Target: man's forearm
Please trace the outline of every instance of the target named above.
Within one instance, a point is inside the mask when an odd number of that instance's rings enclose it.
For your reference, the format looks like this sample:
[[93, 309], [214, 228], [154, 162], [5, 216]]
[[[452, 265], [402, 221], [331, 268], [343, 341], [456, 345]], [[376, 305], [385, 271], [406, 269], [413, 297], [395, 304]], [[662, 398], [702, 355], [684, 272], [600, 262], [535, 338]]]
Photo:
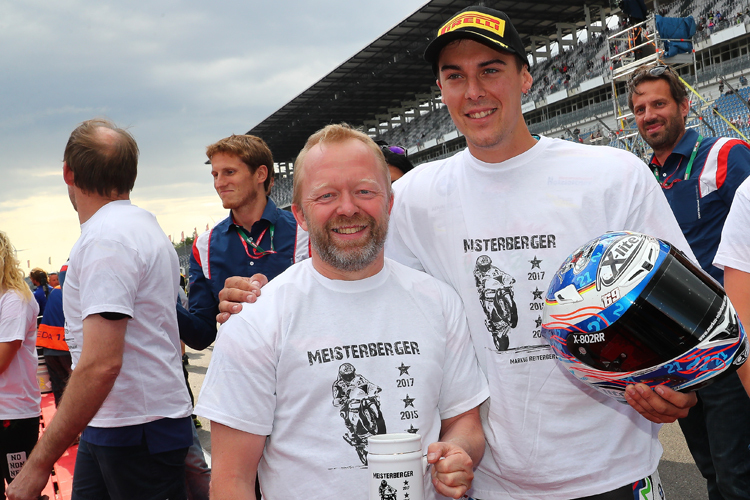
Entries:
[[[724, 286], [727, 294], [734, 307], [745, 330], [746, 334], [750, 333], [750, 273], [729, 267], [725, 267], [724, 282]], [[737, 371], [743, 386], [750, 397], [750, 361], [746, 361]]]
[[218, 309], [207, 318], [202, 317], [201, 315], [190, 312], [178, 303], [177, 306], [177, 314], [180, 339], [187, 345], [193, 349], [198, 350], [203, 350], [209, 346], [215, 341], [217, 333], [216, 321], [215, 317], [218, 312]]
[[485, 449], [485, 441], [480, 418], [479, 408], [477, 407], [456, 417], [444, 421], [441, 430], [440, 441], [452, 443], [460, 447], [469, 455], [473, 462], [475, 468], [483, 456]]
[[119, 370], [111, 367], [92, 365], [83, 366], [79, 364], [71, 375], [62, 400], [55, 416], [32, 453], [28, 463], [38, 467], [51, 468], [56, 460], [60, 457], [96, 414], [114, 385]]

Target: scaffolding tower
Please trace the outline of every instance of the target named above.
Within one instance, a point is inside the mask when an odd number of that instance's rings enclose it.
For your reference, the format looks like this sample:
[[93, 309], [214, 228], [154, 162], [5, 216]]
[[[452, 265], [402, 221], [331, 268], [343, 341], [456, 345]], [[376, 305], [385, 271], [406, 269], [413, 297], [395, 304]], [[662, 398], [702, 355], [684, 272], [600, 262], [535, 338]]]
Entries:
[[[693, 67], [692, 75], [698, 74], [694, 48], [688, 53], [678, 54], [669, 58], [664, 57], [664, 42], [693, 42], [693, 39], [670, 39], [660, 37], [656, 27], [655, 16], [652, 12], [646, 20], [608, 36], [607, 47], [615, 118], [617, 123], [617, 140], [628, 150], [646, 160], [650, 153], [650, 147], [641, 137], [638, 131], [634, 116], [627, 106], [627, 93], [623, 90], [632, 74], [641, 66], [657, 63], [668, 65], [678, 74], [680, 69], [689, 66]], [[701, 115], [702, 111], [691, 108], [691, 112]]]

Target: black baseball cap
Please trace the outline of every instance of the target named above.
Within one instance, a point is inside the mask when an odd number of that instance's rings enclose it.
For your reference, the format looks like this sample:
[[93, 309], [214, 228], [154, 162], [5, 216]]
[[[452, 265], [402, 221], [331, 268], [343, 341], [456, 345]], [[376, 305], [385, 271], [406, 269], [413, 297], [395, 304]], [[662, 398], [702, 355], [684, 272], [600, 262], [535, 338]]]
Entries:
[[471, 6], [462, 10], [441, 26], [438, 31], [436, 36], [427, 47], [424, 53], [424, 59], [432, 65], [433, 70], [437, 76], [437, 65], [440, 52], [446, 45], [454, 40], [468, 38], [488, 46], [493, 49], [510, 52], [519, 56], [524, 63], [528, 65], [525, 47], [521, 39], [509, 18], [504, 12], [481, 6]]

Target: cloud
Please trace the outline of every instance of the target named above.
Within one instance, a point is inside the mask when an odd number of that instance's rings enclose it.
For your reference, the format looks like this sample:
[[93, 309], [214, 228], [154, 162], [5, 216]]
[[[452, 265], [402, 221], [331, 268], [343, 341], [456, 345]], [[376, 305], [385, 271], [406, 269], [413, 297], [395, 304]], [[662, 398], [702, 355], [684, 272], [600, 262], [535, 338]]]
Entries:
[[[153, 0], [149, 2], [117, 2], [109, 0], [61, 0], [52, 3], [35, 0], [0, 2], [0, 65], [0, 86], [3, 90], [0, 123], [0, 228], [12, 226], [20, 239], [67, 254], [68, 239], [39, 237], [65, 227], [77, 238], [78, 229], [60, 173], [64, 147], [73, 128], [83, 120], [104, 115], [132, 132], [140, 147], [139, 174], [133, 196], [156, 213], [173, 232], [183, 225], [186, 231], [222, 216], [223, 210], [210, 208], [209, 200], [217, 201], [205, 163], [205, 146], [233, 133], [244, 133], [422, 5], [422, 0], [383, 0], [379, 2], [351, 2], [343, 0], [296, 1], [243, 1]], [[54, 221], [63, 214], [74, 224], [51, 223], [48, 213], [54, 211]]]

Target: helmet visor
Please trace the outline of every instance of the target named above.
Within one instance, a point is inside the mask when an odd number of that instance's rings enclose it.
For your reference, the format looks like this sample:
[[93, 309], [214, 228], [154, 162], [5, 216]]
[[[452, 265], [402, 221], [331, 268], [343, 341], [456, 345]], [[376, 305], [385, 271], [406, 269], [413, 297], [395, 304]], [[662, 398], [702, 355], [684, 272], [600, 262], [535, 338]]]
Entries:
[[[568, 334], [567, 341], [569, 352], [584, 363], [599, 370], [613, 372], [629, 372], [653, 367], [678, 357], [698, 345], [708, 332], [721, 323], [721, 316], [727, 312], [724, 290], [681, 253], [672, 248], [648, 284], [619, 319], [600, 332]], [[726, 337], [730, 336], [732, 332], [725, 332]]]

